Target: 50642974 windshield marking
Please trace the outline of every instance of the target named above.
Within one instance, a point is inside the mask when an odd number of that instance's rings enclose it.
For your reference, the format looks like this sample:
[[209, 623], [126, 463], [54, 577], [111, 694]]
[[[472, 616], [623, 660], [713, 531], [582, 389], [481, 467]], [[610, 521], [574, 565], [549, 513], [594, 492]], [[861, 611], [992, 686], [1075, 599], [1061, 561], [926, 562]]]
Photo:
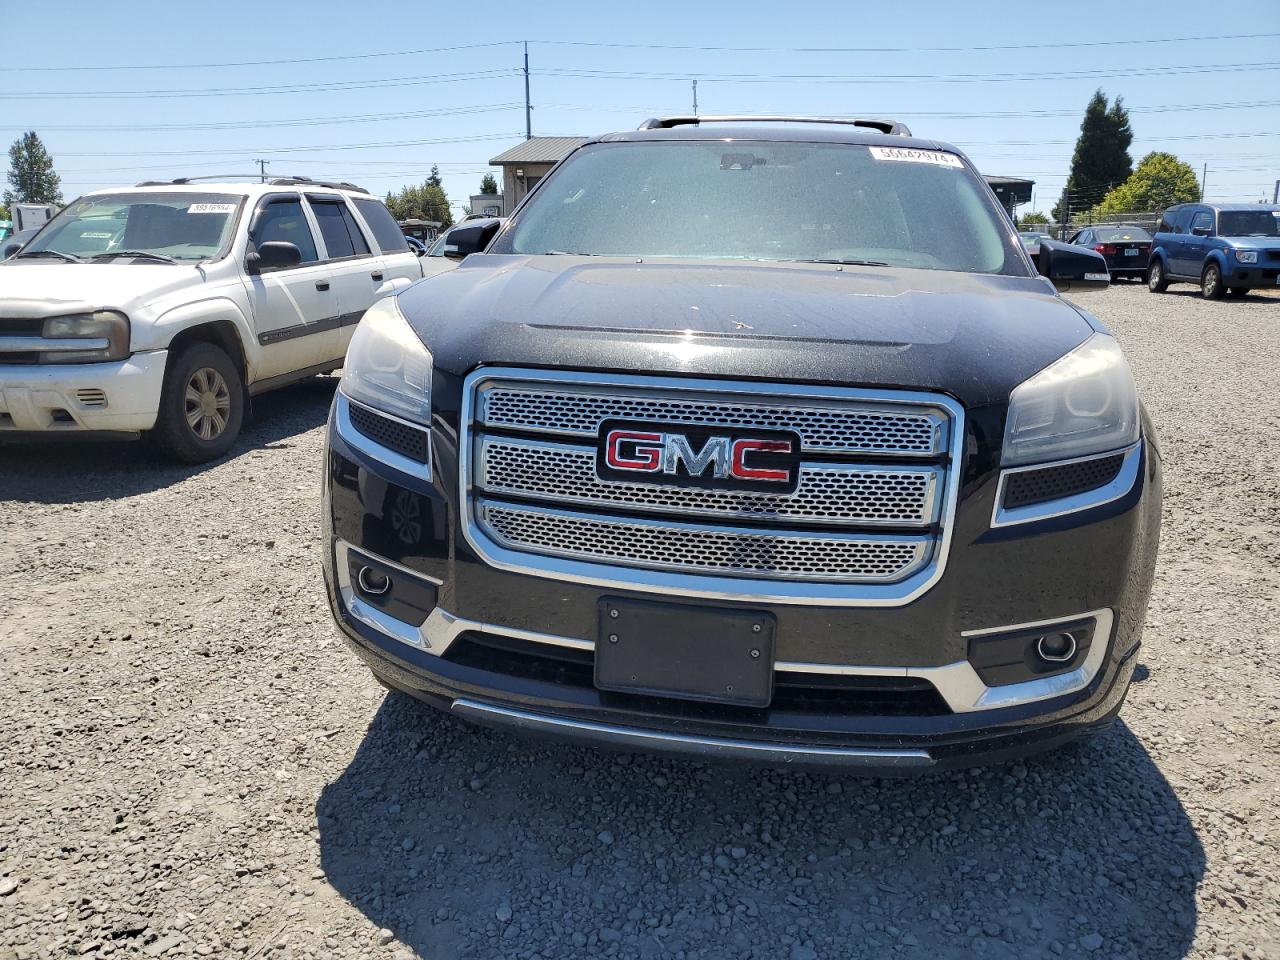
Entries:
[[963, 163], [956, 155], [943, 151], [928, 150], [896, 147], [888, 147], [870, 146], [869, 150], [873, 158], [882, 161], [912, 162], [958, 169], [963, 169]]

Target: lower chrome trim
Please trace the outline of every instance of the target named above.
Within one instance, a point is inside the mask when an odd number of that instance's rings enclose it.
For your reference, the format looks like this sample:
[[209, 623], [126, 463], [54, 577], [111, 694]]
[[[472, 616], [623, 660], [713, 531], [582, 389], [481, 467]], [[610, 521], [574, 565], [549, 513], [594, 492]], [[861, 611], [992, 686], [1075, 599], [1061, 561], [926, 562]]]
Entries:
[[[979, 636], [1076, 622], [1087, 619], [1095, 620], [1093, 639], [1084, 662], [1074, 671], [1019, 683], [988, 687], [966, 659], [939, 666], [875, 666], [779, 660], [775, 664], [775, 672], [854, 676], [914, 677], [930, 681], [954, 713], [967, 713], [1031, 703], [1073, 693], [1087, 687], [1099, 672], [1110, 649], [1114, 619], [1112, 610], [1106, 608], [1082, 614], [962, 632], [961, 637]], [[462, 618], [437, 606], [420, 627], [400, 621], [361, 601], [352, 586], [347, 555], [352, 546], [341, 540], [336, 542], [338, 591], [343, 604], [354, 619], [386, 636], [428, 653], [442, 656], [459, 636], [466, 632], [490, 633], [538, 643], [584, 650], [594, 650], [593, 640], [561, 636]], [[438, 585], [439, 581], [414, 572], [370, 553], [373, 558]]]
[[[993, 529], [1056, 517], [1103, 505], [1120, 498], [1130, 491], [1136, 482], [1141, 461], [1142, 440], [1128, 447], [1090, 456], [1010, 468], [1003, 470], [998, 481], [991, 523]], [[1114, 456], [1118, 453], [1124, 453], [1124, 459], [1115, 478], [1103, 486], [1067, 497], [1010, 509], [1003, 508], [1006, 483], [1010, 475], [1036, 470], [1040, 470]]]
[[855, 748], [781, 744], [768, 742], [693, 736], [579, 720], [512, 709], [469, 699], [456, 699], [451, 706], [451, 712], [467, 719], [541, 733], [557, 734], [622, 747], [651, 751], [665, 751], [700, 754], [711, 757], [752, 759], [757, 762], [801, 763], [810, 762], [871, 766], [928, 767], [935, 762], [926, 750]]

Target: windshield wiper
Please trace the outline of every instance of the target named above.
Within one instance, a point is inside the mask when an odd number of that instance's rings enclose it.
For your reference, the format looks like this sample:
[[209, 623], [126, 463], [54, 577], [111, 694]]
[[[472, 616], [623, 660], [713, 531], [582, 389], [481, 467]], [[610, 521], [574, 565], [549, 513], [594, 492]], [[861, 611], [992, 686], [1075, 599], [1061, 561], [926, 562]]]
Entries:
[[587, 253], [570, 251], [556, 250], [552, 250], [548, 251], [545, 251], [543, 255], [583, 256], [588, 257], [600, 256], [599, 254]]
[[891, 265], [885, 262], [853, 259], [802, 259], [791, 262], [825, 264], [848, 265], [884, 267]]
[[43, 250], [26, 251], [22, 251], [15, 255], [15, 259], [22, 258], [53, 257], [69, 262], [83, 262], [82, 258], [75, 255], [52, 249], [41, 249]]
[[119, 257], [128, 257], [143, 258], [159, 262], [173, 264], [178, 262], [175, 258], [164, 255], [145, 251], [123, 250], [102, 253], [92, 256], [89, 260], [94, 261]]

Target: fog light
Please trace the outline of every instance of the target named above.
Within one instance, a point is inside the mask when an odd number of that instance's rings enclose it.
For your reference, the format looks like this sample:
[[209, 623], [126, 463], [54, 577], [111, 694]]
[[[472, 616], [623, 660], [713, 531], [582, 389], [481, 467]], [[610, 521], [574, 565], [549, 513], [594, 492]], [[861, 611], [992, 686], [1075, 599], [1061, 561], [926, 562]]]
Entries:
[[1070, 661], [1076, 654], [1077, 648], [1076, 640], [1072, 634], [1065, 632], [1058, 632], [1044, 635], [1038, 638], [1036, 645], [1037, 654], [1042, 659], [1048, 662], [1059, 663]]
[[379, 596], [384, 594], [390, 589], [391, 581], [385, 574], [369, 566], [362, 566], [358, 573], [357, 582], [362, 592], [374, 596]]

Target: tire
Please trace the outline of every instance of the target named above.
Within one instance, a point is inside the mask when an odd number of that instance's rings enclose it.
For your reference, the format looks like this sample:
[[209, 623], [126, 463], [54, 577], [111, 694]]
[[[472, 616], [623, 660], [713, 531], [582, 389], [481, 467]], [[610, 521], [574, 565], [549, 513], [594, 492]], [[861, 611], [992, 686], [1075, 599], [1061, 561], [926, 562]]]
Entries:
[[1219, 300], [1225, 295], [1226, 289], [1223, 283], [1220, 269], [1215, 263], [1209, 263], [1203, 270], [1201, 281], [1201, 287], [1202, 297], [1207, 300]]
[[224, 350], [212, 344], [200, 342], [184, 347], [171, 359], [166, 373], [156, 425], [149, 437], [165, 458], [187, 464], [204, 463], [223, 455], [236, 440], [243, 424], [246, 401], [242, 379], [234, 363]]
[[1164, 293], [1167, 289], [1169, 285], [1163, 266], [1163, 262], [1159, 259], [1153, 259], [1150, 264], [1147, 273], [1147, 285], [1150, 292], [1157, 293]]

